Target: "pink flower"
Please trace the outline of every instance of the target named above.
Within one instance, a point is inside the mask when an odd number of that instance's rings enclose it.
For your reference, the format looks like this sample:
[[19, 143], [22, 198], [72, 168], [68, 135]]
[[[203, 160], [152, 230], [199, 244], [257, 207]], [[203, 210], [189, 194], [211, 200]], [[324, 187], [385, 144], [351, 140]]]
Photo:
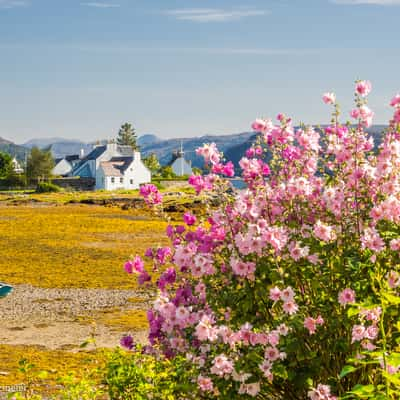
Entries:
[[378, 232], [375, 228], [366, 228], [364, 231], [363, 235], [361, 237], [361, 242], [362, 246], [360, 246], [364, 249], [369, 249], [375, 252], [380, 252], [384, 250], [385, 248], [385, 244], [383, 240], [380, 236]]
[[140, 257], [138, 256], [134, 256], [136, 257], [132, 260], [127, 261], [124, 266], [125, 271], [129, 274], [135, 273], [139, 274], [143, 272], [144, 270], [144, 263]]
[[372, 340], [376, 339], [377, 335], [378, 337], [379, 330], [377, 326], [375, 325], [371, 325], [367, 327], [364, 336], [366, 338]]
[[330, 242], [336, 239], [336, 234], [333, 228], [330, 226], [321, 222], [319, 219], [314, 226], [314, 228], [313, 232], [315, 236], [316, 237], [321, 240], [325, 242]]
[[204, 157], [205, 163], [210, 163], [214, 165], [219, 163], [221, 158], [221, 155], [217, 148], [216, 144], [214, 143], [210, 143], [212, 144], [205, 144], [201, 147], [196, 149], [196, 154], [197, 154]]
[[270, 346], [265, 349], [265, 358], [270, 362], [272, 362], [278, 360], [280, 357], [280, 352], [276, 347], [272, 347]]
[[360, 113], [359, 109], [353, 109], [352, 111], [351, 109], [350, 116], [354, 119], [358, 119], [360, 117]]
[[288, 301], [283, 304], [283, 309], [287, 314], [291, 315], [295, 314], [298, 310], [298, 308], [297, 304], [293, 301]]
[[400, 249], [400, 239], [392, 239], [389, 244], [390, 245], [390, 249], [394, 251], [399, 251]]
[[317, 325], [323, 325], [324, 323], [323, 317], [319, 316], [315, 319], [311, 317], [309, 317], [305, 318], [304, 323], [304, 327], [309, 331], [310, 335], [314, 334], [316, 331]]
[[257, 382], [253, 383], [247, 383], [249, 384], [243, 383], [242, 382], [238, 392], [240, 394], [247, 394], [252, 397], [256, 397], [260, 390], [260, 382]]
[[272, 125], [270, 120], [256, 119], [252, 124], [251, 126], [254, 131], [259, 132], [265, 133], [268, 130], [266, 129]]
[[211, 392], [213, 389], [213, 383], [211, 379], [207, 377], [204, 377], [200, 375], [197, 380], [197, 383], [201, 391], [206, 392]]
[[225, 354], [222, 354], [216, 357], [215, 357], [213, 361], [213, 365], [210, 370], [211, 372], [212, 373], [219, 376], [223, 376], [227, 374], [231, 374], [234, 370], [233, 366], [233, 362], [229, 359], [227, 358]]
[[197, 337], [200, 341], [206, 341], [204, 340], [215, 341], [217, 338], [217, 330], [213, 327], [212, 322], [212, 321], [208, 316], [204, 315], [201, 319], [197, 326], [196, 325], [195, 333]]
[[372, 88], [371, 82], [366, 80], [362, 80], [364, 81], [358, 81], [356, 84], [356, 91], [360, 96], [365, 97], [369, 94]]
[[163, 196], [160, 194], [156, 186], [152, 184], [145, 184], [141, 186], [139, 191], [140, 195], [144, 197], [145, 202], [149, 205], [157, 205], [162, 203]]
[[354, 290], [350, 289], [351, 288], [347, 288], [345, 289], [339, 293], [338, 299], [339, 303], [343, 306], [349, 303], [354, 303], [355, 301], [355, 294]]
[[295, 298], [294, 297], [295, 294], [292, 288], [290, 286], [281, 291], [280, 297], [282, 301], [286, 302], [291, 301]]
[[334, 104], [336, 101], [336, 96], [335, 94], [331, 92], [326, 92], [328, 93], [324, 93], [322, 98], [324, 103], [327, 104]]
[[276, 301], [280, 300], [281, 296], [281, 292], [279, 288], [278, 287], [274, 287], [270, 289], [269, 294], [269, 298], [274, 301]]
[[318, 384], [317, 388], [313, 389], [308, 392], [308, 397], [312, 400], [332, 400], [336, 398], [330, 394], [330, 387], [327, 385]]
[[400, 274], [397, 272], [392, 270], [387, 273], [386, 277], [388, 281], [388, 284], [391, 289], [394, 289], [400, 286]]
[[186, 212], [183, 217], [185, 223], [190, 226], [196, 223], [196, 217], [192, 214], [188, 212]]
[[400, 105], [400, 94], [396, 94], [395, 98], [394, 96], [390, 103], [390, 106], [395, 107], [399, 105]]
[[222, 169], [222, 174], [228, 177], [233, 177], [235, 173], [234, 168], [234, 164], [230, 161], [224, 165]]
[[364, 338], [365, 332], [366, 331], [364, 326], [362, 325], [354, 325], [352, 331], [352, 343], [357, 342], [355, 341], [360, 341]]
[[252, 262], [246, 262], [239, 260], [235, 259], [231, 259], [231, 264], [232, 270], [234, 274], [243, 277], [248, 277], [255, 272], [256, 264]]

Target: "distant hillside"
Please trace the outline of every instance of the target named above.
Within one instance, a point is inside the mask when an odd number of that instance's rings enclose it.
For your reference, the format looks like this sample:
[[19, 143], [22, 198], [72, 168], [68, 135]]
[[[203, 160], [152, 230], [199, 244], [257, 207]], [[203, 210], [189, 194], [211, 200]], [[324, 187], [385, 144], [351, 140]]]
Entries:
[[[138, 142], [143, 158], [152, 153], [156, 154], [162, 166], [170, 163], [172, 159], [174, 151], [179, 150], [182, 144], [186, 159], [191, 160], [193, 166], [202, 168], [203, 164], [203, 159], [195, 154], [195, 149], [201, 146], [205, 143], [215, 142], [220, 150], [225, 154], [226, 159], [231, 160], [235, 165], [238, 170], [238, 163], [244, 155], [246, 150], [254, 141], [257, 135], [253, 132], [245, 132], [228, 135], [209, 135], [191, 138], [181, 138], [163, 140], [152, 134], [146, 134], [139, 137]], [[67, 155], [78, 154], [82, 148], [85, 155], [91, 151], [95, 143], [87, 143], [77, 140], [73, 140], [61, 138], [45, 138], [43, 139], [34, 139], [24, 143], [28, 147], [37, 146], [41, 148], [45, 148], [51, 146], [51, 150], [55, 158], [60, 158]], [[16, 145], [9, 141], [0, 138], [0, 151], [8, 146], [10, 154], [17, 154], [18, 159], [24, 159], [24, 147]], [[383, 130], [388, 127], [384, 125], [375, 125], [366, 130], [375, 138], [376, 147], [380, 142]], [[102, 145], [108, 142], [105, 140], [100, 142]]]
[[185, 154], [185, 158], [192, 161], [192, 166], [198, 167], [202, 167], [204, 163], [203, 159], [195, 154], [195, 149], [201, 146], [205, 143], [215, 142], [218, 148], [225, 153], [231, 148], [246, 143], [255, 134], [252, 132], [247, 132], [230, 135], [211, 136], [210, 135], [192, 138], [173, 139], [163, 140], [147, 145], [141, 146], [141, 150], [143, 157], [145, 157], [152, 153], [156, 154], [161, 164], [166, 165], [171, 162], [174, 151], [180, 149], [181, 143]]
[[4, 152], [9, 154], [13, 157], [15, 156], [18, 160], [22, 162], [25, 161], [25, 156], [29, 151], [29, 149], [19, 145], [17, 145], [10, 141], [2, 138], [0, 136], [0, 152]]
[[142, 147], [145, 146], [149, 146], [149, 145], [157, 143], [161, 141], [161, 139], [155, 135], [151, 134], [146, 134], [141, 136], [140, 136], [137, 141], [138, 146]]
[[50, 138], [38, 138], [32, 139], [22, 144], [22, 146], [30, 148], [35, 147], [41, 148], [41, 149], [49, 146], [55, 143], [82, 143], [81, 141], [77, 140], [72, 140], [59, 137], [54, 137]]

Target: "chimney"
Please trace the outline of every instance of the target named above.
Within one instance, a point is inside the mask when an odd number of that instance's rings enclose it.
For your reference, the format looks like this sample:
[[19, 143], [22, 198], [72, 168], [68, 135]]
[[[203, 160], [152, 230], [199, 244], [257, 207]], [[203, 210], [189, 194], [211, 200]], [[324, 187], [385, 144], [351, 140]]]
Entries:
[[134, 151], [134, 160], [139, 161], [141, 160], [141, 153], [137, 151]]
[[111, 151], [115, 153], [117, 152], [117, 144], [115, 143], [107, 143], [107, 150]]

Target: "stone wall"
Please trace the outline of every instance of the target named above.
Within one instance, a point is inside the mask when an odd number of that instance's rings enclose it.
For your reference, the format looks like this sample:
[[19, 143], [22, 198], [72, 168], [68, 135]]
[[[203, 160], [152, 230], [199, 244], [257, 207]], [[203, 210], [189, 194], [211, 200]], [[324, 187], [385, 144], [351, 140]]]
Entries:
[[57, 185], [63, 188], [68, 189], [79, 191], [89, 191], [94, 190], [95, 186], [95, 179], [93, 178], [82, 178], [84, 177], [78, 178], [73, 177], [69, 178], [65, 178], [56, 178], [51, 180], [53, 184]]

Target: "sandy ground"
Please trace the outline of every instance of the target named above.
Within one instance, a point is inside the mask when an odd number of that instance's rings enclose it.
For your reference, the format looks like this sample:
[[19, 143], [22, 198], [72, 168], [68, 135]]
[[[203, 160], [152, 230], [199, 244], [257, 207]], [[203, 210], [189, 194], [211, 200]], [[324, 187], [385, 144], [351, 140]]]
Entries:
[[[130, 303], [127, 299], [139, 296], [137, 292], [129, 290], [83, 289], [45, 289], [24, 285], [16, 285], [13, 292], [8, 296], [0, 300], [0, 343], [14, 345], [37, 345], [52, 349], [78, 350], [80, 345], [91, 337], [95, 338], [96, 347], [116, 347], [123, 333], [117, 332], [113, 329], [100, 323], [92, 324], [88, 323], [88, 319], [95, 313], [116, 307], [125, 310], [143, 308], [143, 303]], [[128, 331], [138, 342], [145, 343], [147, 331]], [[144, 297], [141, 292], [140, 297]]]

